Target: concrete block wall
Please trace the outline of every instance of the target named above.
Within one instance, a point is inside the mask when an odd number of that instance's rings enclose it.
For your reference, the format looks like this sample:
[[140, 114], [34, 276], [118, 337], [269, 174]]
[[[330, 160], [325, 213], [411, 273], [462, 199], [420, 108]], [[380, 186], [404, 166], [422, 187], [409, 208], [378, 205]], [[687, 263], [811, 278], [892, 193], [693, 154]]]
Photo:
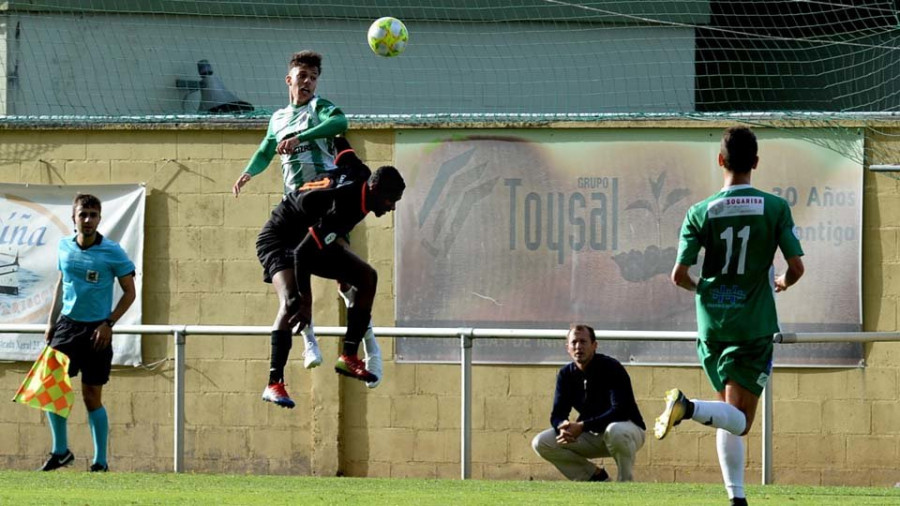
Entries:
[[[277, 162], [247, 185], [239, 200], [231, 196], [231, 187], [265, 132], [260, 128], [245, 130], [102, 130], [94, 131], [12, 130], [0, 132], [0, 181], [49, 184], [147, 183], [143, 309], [144, 323], [271, 325], [278, 301], [270, 287], [263, 283], [255, 251], [256, 235], [281, 196], [281, 172]], [[187, 345], [185, 466], [194, 471], [316, 474], [334, 475], [337, 471], [338, 377], [324, 367], [311, 372], [303, 370], [299, 341], [288, 368], [289, 389], [299, 408], [287, 411], [258, 399], [268, 376], [269, 338], [261, 336], [190, 336]], [[144, 336], [143, 343], [144, 368], [117, 368], [103, 394], [111, 420], [110, 453], [114, 470], [171, 471], [173, 464], [173, 348], [171, 336]], [[37, 411], [9, 403], [0, 413], [0, 424], [7, 424], [13, 437], [0, 446], [0, 457], [12, 468], [36, 468], [49, 451], [50, 437], [45, 417]], [[79, 400], [70, 423], [70, 441], [80, 466], [88, 467], [92, 448], [84, 410]], [[321, 325], [339, 325], [337, 298], [332, 282], [316, 279], [313, 289], [322, 294], [315, 306], [315, 319]], [[0, 364], [0, 386], [12, 393], [27, 370], [27, 363]], [[327, 338], [323, 345], [335, 357], [335, 339]], [[80, 397], [80, 381], [73, 382]]]
[[[148, 323], [270, 325], [278, 302], [270, 288], [262, 282], [254, 246], [257, 232], [280, 197], [280, 171], [276, 163], [250, 183], [236, 200], [229, 189], [264, 133], [261, 125], [252, 128], [162, 127], [136, 129], [0, 130], [0, 181], [58, 184], [146, 183], [148, 188], [145, 239], [144, 321]], [[459, 478], [460, 379], [458, 365], [394, 363], [393, 339], [379, 338], [385, 357], [385, 380], [377, 390], [334, 374], [327, 365], [338, 355], [338, 339], [322, 338], [326, 366], [310, 371], [303, 370], [297, 341], [288, 372], [288, 388], [299, 407], [287, 411], [259, 401], [268, 366], [268, 337], [199, 336], [187, 338], [186, 467], [190, 471], [250, 473]], [[780, 483], [892, 486], [900, 477], [895, 465], [900, 455], [900, 343], [866, 345], [866, 368], [839, 370], [776, 370], [773, 386], [775, 401], [775, 479]], [[556, 368], [543, 366], [475, 366], [474, 371], [472, 476], [485, 479], [562, 479], [558, 472], [531, 452], [530, 438], [548, 426]], [[147, 367], [116, 369], [104, 395], [111, 417], [111, 464], [115, 470], [167, 471], [172, 469], [172, 338], [147, 335], [142, 346]], [[900, 265], [899, 222], [900, 184], [892, 173], [866, 173], [863, 260], [864, 329], [896, 332]], [[713, 430], [687, 422], [661, 443], [650, 435], [636, 462], [636, 479], [644, 481], [720, 481]], [[38, 466], [51, 446], [45, 417], [38, 411], [10, 403], [0, 413], [0, 465], [5, 468], [26, 469]], [[376, 326], [393, 325], [393, 220], [388, 216], [368, 219], [351, 234], [352, 248], [380, 271], [373, 319]], [[663, 391], [676, 385], [695, 398], [715, 396], [699, 368], [627, 367], [648, 427], [661, 409]], [[353, 130], [350, 140], [372, 167], [393, 161], [393, 132], [386, 130]], [[315, 322], [320, 325], [340, 325], [344, 313], [332, 281], [316, 280]], [[80, 467], [87, 468], [92, 448], [83, 407], [79, 403], [71, 417], [70, 440]], [[747, 440], [747, 482], [757, 482], [761, 468], [759, 416]], [[0, 363], [0, 389], [13, 393], [30, 364]], [[614, 461], [604, 462], [614, 475]]]

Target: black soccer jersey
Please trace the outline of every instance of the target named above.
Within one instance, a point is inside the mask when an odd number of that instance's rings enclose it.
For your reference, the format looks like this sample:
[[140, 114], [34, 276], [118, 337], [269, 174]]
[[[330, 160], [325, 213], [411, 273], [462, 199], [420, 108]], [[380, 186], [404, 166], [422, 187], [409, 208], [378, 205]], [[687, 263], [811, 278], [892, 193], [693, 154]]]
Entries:
[[322, 249], [336, 239], [349, 233], [353, 227], [365, 218], [369, 211], [366, 205], [366, 188], [370, 171], [367, 166], [356, 159], [357, 163], [341, 164], [337, 170], [322, 175], [287, 195], [272, 213], [263, 230], [263, 234], [276, 235], [281, 248], [294, 248], [309, 234], [318, 247]]

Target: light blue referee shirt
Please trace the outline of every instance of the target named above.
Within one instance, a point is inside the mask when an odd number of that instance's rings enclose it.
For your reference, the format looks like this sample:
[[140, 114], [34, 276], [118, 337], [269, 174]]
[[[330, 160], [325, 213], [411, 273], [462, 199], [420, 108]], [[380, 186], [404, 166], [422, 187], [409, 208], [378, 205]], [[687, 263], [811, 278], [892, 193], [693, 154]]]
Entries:
[[83, 322], [94, 322], [107, 319], [112, 312], [113, 287], [117, 278], [135, 273], [135, 266], [118, 243], [101, 236], [98, 232], [96, 241], [89, 248], [83, 249], [78, 245], [75, 235], [61, 238], [58, 248], [58, 268], [62, 274], [62, 299], [63, 303], [61, 314], [73, 320]]

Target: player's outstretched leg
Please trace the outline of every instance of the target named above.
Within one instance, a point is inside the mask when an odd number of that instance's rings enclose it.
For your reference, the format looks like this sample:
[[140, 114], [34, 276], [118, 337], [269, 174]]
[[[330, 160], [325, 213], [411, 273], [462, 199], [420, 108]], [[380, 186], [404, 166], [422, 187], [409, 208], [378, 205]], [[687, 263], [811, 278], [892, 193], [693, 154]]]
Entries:
[[656, 420], [654, 428], [654, 433], [656, 438], [661, 440], [668, 434], [673, 427], [677, 425], [684, 419], [691, 417], [689, 411], [693, 410], [690, 402], [679, 389], [672, 389], [666, 392], [666, 406], [664, 411]]
[[308, 369], [312, 369], [321, 365], [323, 361], [322, 355], [314, 332], [315, 331], [311, 320], [309, 324], [304, 326], [301, 322], [294, 327], [294, 334], [300, 334], [304, 340], [304, 350], [302, 354], [304, 361], [304, 368]]
[[[362, 345], [364, 352], [364, 356], [365, 368], [373, 374], [379, 379], [372, 382], [365, 382], [368, 388], [373, 389], [380, 385], [383, 375], [383, 368], [381, 351], [370, 322], [362, 341]], [[339, 293], [345, 304], [348, 309], [354, 306], [357, 288], [339, 282]]]

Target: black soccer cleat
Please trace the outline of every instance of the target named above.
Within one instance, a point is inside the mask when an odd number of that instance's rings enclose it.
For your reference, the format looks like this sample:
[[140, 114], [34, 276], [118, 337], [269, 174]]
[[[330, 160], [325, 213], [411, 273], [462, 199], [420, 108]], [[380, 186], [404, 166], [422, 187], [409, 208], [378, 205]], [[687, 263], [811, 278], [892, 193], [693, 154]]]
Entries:
[[606, 482], [610, 481], [609, 473], [603, 468], [597, 468], [594, 473], [588, 481], [595, 482]]
[[65, 454], [61, 455], [58, 455], [51, 453], [49, 457], [39, 470], [40, 471], [52, 471], [62, 467], [70, 465], [74, 462], [74, 455], [71, 451], [67, 449]]
[[104, 464], [97, 463], [93, 463], [90, 467], [89, 472], [109, 472], [109, 468], [108, 465]]

